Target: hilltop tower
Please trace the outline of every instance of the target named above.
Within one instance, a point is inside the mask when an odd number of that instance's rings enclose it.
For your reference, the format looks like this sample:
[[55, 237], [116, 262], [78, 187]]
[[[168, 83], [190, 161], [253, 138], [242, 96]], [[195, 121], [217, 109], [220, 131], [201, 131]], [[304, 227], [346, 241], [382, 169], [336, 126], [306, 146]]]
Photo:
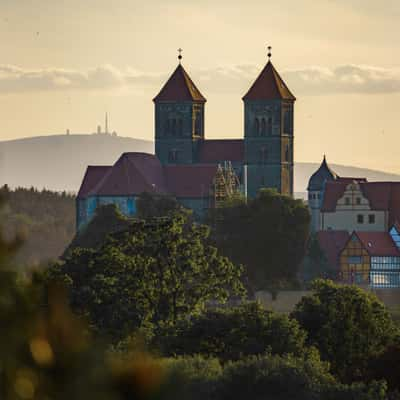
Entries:
[[153, 100], [155, 104], [155, 152], [162, 164], [193, 164], [196, 160], [197, 148], [200, 140], [204, 139], [204, 108], [206, 100], [189, 76], [181, 64], [182, 57], [180, 53], [178, 66], [159, 93]]
[[271, 53], [269, 48], [267, 64], [243, 98], [244, 104], [244, 128], [245, 158], [244, 162], [247, 166], [247, 189], [249, 197], [255, 197], [259, 189], [263, 187], [275, 188], [280, 193], [293, 196], [293, 125], [294, 103], [296, 99], [278, 73], [271, 62]]

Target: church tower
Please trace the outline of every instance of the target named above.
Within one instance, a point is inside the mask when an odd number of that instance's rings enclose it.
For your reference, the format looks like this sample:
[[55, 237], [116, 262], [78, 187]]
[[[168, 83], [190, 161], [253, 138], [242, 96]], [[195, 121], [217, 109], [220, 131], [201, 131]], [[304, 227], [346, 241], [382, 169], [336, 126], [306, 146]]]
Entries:
[[244, 104], [244, 123], [245, 163], [247, 167], [247, 192], [250, 197], [255, 197], [259, 189], [263, 187], [274, 188], [283, 194], [293, 196], [293, 118], [295, 97], [290, 91], [274, 67], [271, 61], [271, 50], [269, 46], [268, 62], [255, 81], [243, 98]]
[[195, 85], [181, 64], [182, 57], [179, 53], [179, 64], [159, 93], [153, 100], [155, 104], [155, 152], [162, 164], [190, 164], [196, 161], [197, 146], [200, 140], [204, 139], [204, 107], [206, 100]]

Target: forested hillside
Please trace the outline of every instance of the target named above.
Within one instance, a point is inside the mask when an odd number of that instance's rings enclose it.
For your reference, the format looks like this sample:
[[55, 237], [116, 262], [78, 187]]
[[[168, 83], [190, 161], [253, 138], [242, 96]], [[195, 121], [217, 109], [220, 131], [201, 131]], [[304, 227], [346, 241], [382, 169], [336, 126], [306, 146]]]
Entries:
[[29, 189], [19, 188], [11, 191], [6, 185], [0, 189], [0, 195], [6, 200], [6, 204], [0, 213], [5, 237], [11, 238], [18, 234], [22, 235], [24, 242], [16, 258], [17, 265], [37, 265], [58, 257], [70, 242], [75, 232], [75, 197], [64, 192], [60, 193], [45, 190], [39, 191], [33, 188]]

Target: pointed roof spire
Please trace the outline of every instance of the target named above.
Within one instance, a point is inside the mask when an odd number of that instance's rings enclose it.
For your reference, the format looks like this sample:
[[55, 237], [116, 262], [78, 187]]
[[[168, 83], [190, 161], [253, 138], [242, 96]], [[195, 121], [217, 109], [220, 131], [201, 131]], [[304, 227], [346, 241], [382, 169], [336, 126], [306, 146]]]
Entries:
[[326, 181], [337, 180], [339, 177], [329, 166], [326, 160], [326, 156], [324, 154], [323, 160], [320, 166], [316, 172], [310, 178], [307, 190], [310, 191], [317, 191], [322, 190], [323, 186]]
[[206, 100], [187, 73], [183, 67], [181, 63], [182, 55], [181, 56], [182, 49], [178, 49], [179, 55], [178, 57], [179, 63], [177, 67], [158, 94], [153, 100], [154, 102], [165, 101], [194, 101], [203, 103], [207, 101]]
[[268, 45], [268, 62], [246, 94], [242, 98], [244, 101], [249, 100], [279, 100], [279, 99], [296, 101], [296, 99], [274, 67], [271, 61], [272, 53], [272, 47]]

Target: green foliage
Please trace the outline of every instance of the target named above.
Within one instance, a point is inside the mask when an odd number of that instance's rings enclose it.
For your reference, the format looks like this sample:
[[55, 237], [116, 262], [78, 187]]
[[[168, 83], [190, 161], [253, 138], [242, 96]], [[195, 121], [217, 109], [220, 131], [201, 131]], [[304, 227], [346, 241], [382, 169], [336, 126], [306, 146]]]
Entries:
[[377, 380], [384, 379], [388, 384], [388, 386], [391, 391], [396, 391], [400, 394], [400, 343], [394, 343], [389, 346], [382, 352], [371, 357], [368, 364], [368, 369], [367, 378], [371, 380], [373, 379]]
[[307, 282], [311, 281], [318, 278], [323, 278], [325, 279], [334, 277], [334, 272], [328, 261], [324, 252], [321, 248], [316, 234], [311, 234], [308, 241], [306, 255], [303, 261], [302, 266], [302, 273], [303, 279]]
[[110, 235], [99, 249], [76, 249], [60, 264], [52, 269], [50, 273], [51, 278], [57, 278], [69, 284], [72, 307], [81, 314], [87, 315], [92, 323], [103, 332], [107, 332], [118, 338], [126, 336], [136, 329], [154, 324], [158, 327], [166, 326], [201, 310], [207, 300], [225, 301], [232, 295], [244, 295], [244, 289], [240, 279], [242, 268], [233, 265], [226, 257], [219, 255], [217, 249], [208, 244], [209, 229], [203, 225], [188, 223], [184, 215], [176, 215], [170, 218], [157, 218], [146, 221], [134, 221], [127, 230]]
[[17, 234], [23, 234], [25, 239], [18, 253], [13, 256], [15, 264], [26, 266], [39, 265], [51, 260], [57, 259], [71, 240], [75, 231], [75, 197], [64, 192], [60, 193], [42, 190], [18, 188], [12, 191], [5, 184], [0, 190], [0, 195], [6, 203], [0, 213], [0, 217], [2, 221], [2, 232], [6, 238], [10, 239]]
[[251, 285], [258, 290], [283, 281], [292, 284], [297, 280], [298, 269], [305, 253], [309, 229], [310, 218], [308, 210], [304, 203], [300, 200], [296, 200], [279, 194], [275, 191], [268, 189], [262, 189], [256, 199], [249, 199], [247, 203], [239, 200], [210, 212], [209, 221], [213, 228], [214, 236], [218, 248], [235, 263], [246, 265]]
[[[141, 219], [146, 219], [158, 217], [165, 217], [170, 216], [177, 213], [182, 213], [185, 209], [179, 204], [175, 198], [170, 196], [164, 195], [155, 195], [150, 193], [144, 192], [138, 197], [136, 201], [137, 211], [137, 217]], [[186, 211], [190, 214], [189, 210]]]
[[281, 355], [291, 353], [298, 355], [303, 354], [306, 337], [305, 332], [301, 329], [296, 321], [289, 318], [285, 315], [277, 314], [271, 311], [267, 311], [258, 303], [249, 303], [235, 308], [208, 310], [203, 314], [189, 320], [185, 320], [168, 336], [161, 338], [161, 347], [164, 354], [169, 356], [174, 354], [185, 355], [201, 354], [207, 357], [218, 357], [221, 361], [238, 360], [246, 356], [264, 354], [268, 352]]
[[216, 397], [219, 400], [252, 399], [285, 400], [289, 399], [298, 400], [332, 400], [343, 399], [372, 400], [385, 399], [385, 385], [381, 383], [374, 383], [369, 386], [362, 384], [351, 386], [338, 384], [329, 372], [327, 364], [320, 361], [317, 351], [312, 351], [303, 357], [295, 357], [291, 355], [281, 356], [254, 356], [231, 364], [225, 367]]
[[79, 248], [95, 249], [100, 247], [105, 241], [109, 234], [124, 230], [131, 224], [133, 220], [128, 218], [121, 213], [115, 204], [108, 204], [97, 208], [94, 216], [87, 226], [81, 229], [76, 235], [64, 253], [64, 257], [71, 253], [74, 249]]
[[331, 363], [332, 372], [345, 382], [360, 380], [365, 376], [368, 360], [373, 354], [380, 353], [393, 339], [396, 333], [395, 326], [386, 308], [374, 295], [354, 286], [343, 286], [337, 285], [330, 281], [319, 280], [314, 283], [312, 295], [303, 298], [297, 305], [292, 315], [308, 333], [308, 343], [317, 347], [321, 353], [321, 357]]
[[73, 400], [177, 399], [174, 391], [168, 380], [169, 376], [159, 360], [155, 360], [144, 354], [136, 353], [123, 360], [114, 355], [106, 356], [105, 347], [101, 344], [92, 341], [85, 326], [69, 310], [63, 290], [57, 286], [46, 289], [40, 276], [35, 274], [29, 279], [22, 279], [16, 272], [12, 261], [15, 257], [15, 252], [21, 244], [19, 240], [5, 240], [0, 236], [0, 327], [1, 331], [0, 352], [0, 399], [5, 400], [45, 400], [49, 399], [66, 400]]

